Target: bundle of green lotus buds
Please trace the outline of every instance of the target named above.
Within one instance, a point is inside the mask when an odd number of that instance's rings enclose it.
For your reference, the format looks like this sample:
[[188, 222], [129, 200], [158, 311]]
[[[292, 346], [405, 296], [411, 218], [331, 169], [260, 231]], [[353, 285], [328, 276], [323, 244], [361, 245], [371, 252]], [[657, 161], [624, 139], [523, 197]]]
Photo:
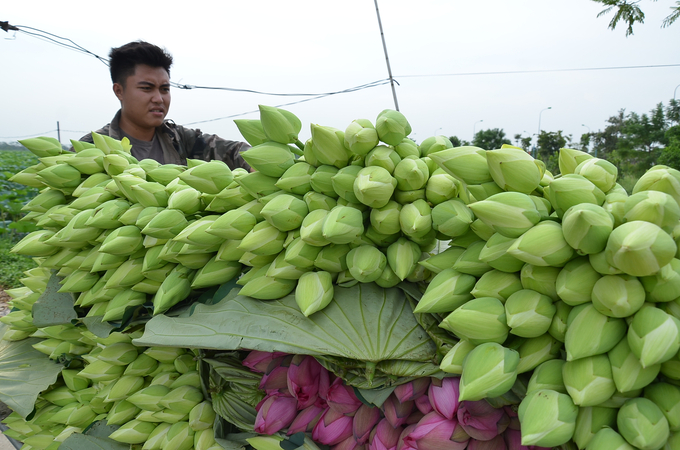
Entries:
[[[215, 416], [211, 403], [204, 398], [195, 354], [185, 349], [166, 347], [139, 348], [130, 342], [141, 333], [113, 333], [106, 338], [100, 338], [86, 331], [80, 331], [83, 327], [50, 327], [43, 329], [44, 334], [73, 339], [80, 335], [79, 342], [87, 342], [91, 350], [62, 370], [59, 380], [39, 396], [33, 418], [25, 419], [14, 413], [5, 422], [9, 429], [7, 435], [24, 443], [34, 449], [55, 449], [73, 433], [81, 433], [92, 423], [102, 421], [117, 428], [109, 437], [121, 443], [138, 445], [142, 449], [207, 449], [216, 450], [222, 448], [215, 441], [213, 427]], [[47, 339], [33, 347], [47, 354], [54, 353], [50, 340], [57, 337]]]
[[616, 181], [617, 171], [613, 164], [576, 150], [562, 149], [559, 156], [561, 175], [553, 176], [537, 161], [520, 149], [508, 146], [490, 151], [469, 147], [446, 149], [429, 155], [442, 169], [462, 181], [461, 195], [433, 208], [433, 217], [445, 203], [450, 212], [435, 220], [439, 231], [448, 230], [452, 247], [420, 263], [435, 273], [414, 312], [442, 314], [440, 326], [461, 339], [442, 360], [441, 367], [446, 372], [461, 374], [460, 401], [502, 396], [520, 379], [529, 380], [527, 394], [519, 406], [523, 445], [557, 446], [573, 441], [579, 449], [631, 448], [656, 449], [676, 441], [680, 414], [680, 374], [677, 363], [680, 346], [680, 265], [677, 241], [680, 234], [680, 171], [656, 165], [639, 180], [630, 196]]

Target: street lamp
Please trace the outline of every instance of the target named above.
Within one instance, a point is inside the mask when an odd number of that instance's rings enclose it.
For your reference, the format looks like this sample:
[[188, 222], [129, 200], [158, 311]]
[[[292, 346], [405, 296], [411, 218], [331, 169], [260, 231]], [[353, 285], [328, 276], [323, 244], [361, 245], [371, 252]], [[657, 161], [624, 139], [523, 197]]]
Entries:
[[679, 85], [675, 87], [674, 91], [674, 95], [673, 99], [675, 100], [676, 99], [676, 95], [678, 87], [680, 87], [680, 85]]
[[536, 157], [536, 153], [538, 148], [538, 140], [540, 135], [541, 125], [541, 116], [544, 111], [552, 109], [552, 107], [548, 107], [546, 108], [545, 108], [539, 112], [538, 131], [537, 136], [537, 140], [535, 148], [535, 152], [533, 156]]
[[444, 128], [442, 127], [441, 127], [436, 130], [435, 131], [433, 134], [433, 136], [436, 136], [438, 131], [442, 130]]
[[476, 127], [477, 123], [480, 123], [484, 121], [482, 120], [478, 120], [478, 121], [474, 123], [473, 128], [473, 140], [474, 138], [474, 137], [476, 133]]

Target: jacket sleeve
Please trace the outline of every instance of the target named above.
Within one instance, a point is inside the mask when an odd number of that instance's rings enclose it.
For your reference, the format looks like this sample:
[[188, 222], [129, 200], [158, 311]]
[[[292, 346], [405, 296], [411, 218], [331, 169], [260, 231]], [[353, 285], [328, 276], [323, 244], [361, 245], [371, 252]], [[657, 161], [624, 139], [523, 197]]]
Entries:
[[240, 153], [250, 148], [248, 144], [244, 142], [227, 140], [222, 138], [217, 135], [203, 133], [197, 129], [193, 129], [177, 126], [183, 137], [187, 158], [196, 159], [201, 159], [206, 161], [215, 160], [220, 160], [226, 163], [231, 169], [242, 168], [250, 172], [250, 167], [242, 157]]

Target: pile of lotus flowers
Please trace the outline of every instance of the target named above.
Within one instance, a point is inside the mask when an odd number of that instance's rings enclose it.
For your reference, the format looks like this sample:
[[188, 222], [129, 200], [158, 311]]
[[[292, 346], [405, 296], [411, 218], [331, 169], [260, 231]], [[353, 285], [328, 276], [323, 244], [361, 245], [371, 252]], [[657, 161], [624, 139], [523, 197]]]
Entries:
[[[243, 364], [263, 376], [259, 387], [267, 393], [257, 406], [257, 415], [254, 425], [254, 431], [263, 435], [309, 433], [314, 442], [330, 446], [331, 450], [378, 449], [420, 450], [449, 449], [521, 449], [519, 425], [516, 412], [511, 408], [495, 408], [485, 401], [458, 401], [459, 377], [430, 378], [425, 377], [397, 386], [380, 406], [366, 403], [359, 399], [352, 388], [324, 368], [311, 356], [253, 351], [243, 360]], [[251, 443], [257, 448], [264, 441], [256, 439]]]

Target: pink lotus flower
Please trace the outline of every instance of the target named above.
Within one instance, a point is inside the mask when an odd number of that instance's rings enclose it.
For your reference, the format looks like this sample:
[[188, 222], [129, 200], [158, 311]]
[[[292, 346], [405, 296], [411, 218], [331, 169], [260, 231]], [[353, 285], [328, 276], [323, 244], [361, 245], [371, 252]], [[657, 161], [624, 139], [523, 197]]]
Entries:
[[286, 355], [272, 360], [264, 374], [258, 386], [268, 394], [283, 391], [283, 390], [288, 391], [287, 384], [287, 374], [291, 360], [292, 362], [293, 355]]
[[331, 450], [366, 450], [366, 446], [363, 444], [359, 444], [354, 437], [355, 436], [351, 436], [346, 439], [338, 444], [331, 447]]
[[407, 443], [405, 442], [405, 438], [416, 428], [416, 424], [412, 424], [405, 427], [402, 431], [399, 437], [397, 445], [397, 450], [418, 450], [414, 448], [416, 447], [412, 447]]
[[254, 431], [261, 434], [271, 435], [289, 426], [294, 419], [297, 413], [295, 398], [283, 396], [272, 395], [265, 398], [258, 407], [255, 423]]
[[454, 419], [459, 406], [459, 387], [460, 377], [446, 377], [441, 380], [433, 378], [428, 390], [428, 396], [433, 409], [448, 419]]
[[550, 448], [535, 446], [525, 446], [521, 444], [521, 431], [518, 429], [507, 428], [502, 435], [506, 444], [507, 450], [550, 450]]
[[461, 450], [465, 449], [469, 440], [469, 437], [455, 419], [448, 419], [433, 411], [425, 416], [404, 439], [404, 444], [405, 448], [411, 448], [419, 450]]
[[459, 422], [465, 431], [473, 438], [479, 440], [490, 440], [507, 429], [510, 419], [502, 408], [496, 409], [483, 399], [479, 401], [464, 401], [460, 406], [457, 413], [457, 417]]
[[422, 395], [414, 400], [416, 407], [422, 414], [426, 415], [434, 410], [428, 396], [426, 395]]
[[329, 407], [335, 411], [344, 414], [352, 414], [360, 407], [362, 403], [356, 396], [352, 387], [345, 385], [342, 379], [337, 377], [329, 387], [326, 399]]
[[318, 397], [320, 374], [323, 371], [327, 371], [312, 356], [302, 355], [295, 355], [291, 362], [287, 372], [287, 388], [298, 401], [298, 409], [304, 409], [315, 403]]
[[353, 418], [342, 413], [329, 408], [325, 411], [312, 431], [312, 439], [317, 442], [327, 445], [335, 445], [340, 443], [346, 439], [353, 436], [352, 426], [353, 424]]
[[311, 432], [317, 423], [325, 410], [326, 409], [315, 405], [311, 405], [298, 413], [290, 425], [287, 434], [290, 435], [300, 432]]
[[400, 403], [394, 395], [390, 395], [385, 401], [382, 406], [382, 409], [385, 417], [393, 427], [399, 427], [405, 424], [415, 408], [415, 401], [408, 401]]
[[470, 450], [507, 450], [507, 447], [502, 435], [498, 435], [490, 440], [482, 441], [483, 440], [470, 439], [467, 449]]
[[251, 369], [252, 371], [264, 374], [272, 360], [285, 356], [287, 354], [280, 352], [276, 352], [250, 351], [246, 358], [242, 362], [243, 365]]
[[353, 420], [353, 434], [354, 438], [358, 444], [365, 444], [369, 439], [369, 435], [381, 418], [380, 409], [376, 407], [364, 404], [362, 404], [355, 413]]
[[407, 383], [400, 385], [395, 388], [394, 393], [399, 402], [413, 401], [425, 394], [427, 392], [430, 382], [430, 378], [426, 377], [421, 377]]
[[424, 414], [416, 408], [412, 412], [407, 418], [405, 424], [405, 425], [409, 425], [416, 424], [426, 415]]
[[368, 446], [368, 450], [396, 450], [399, 438], [403, 430], [402, 427], [393, 427], [386, 419], [382, 419], [377, 425], [371, 433], [370, 440]]

